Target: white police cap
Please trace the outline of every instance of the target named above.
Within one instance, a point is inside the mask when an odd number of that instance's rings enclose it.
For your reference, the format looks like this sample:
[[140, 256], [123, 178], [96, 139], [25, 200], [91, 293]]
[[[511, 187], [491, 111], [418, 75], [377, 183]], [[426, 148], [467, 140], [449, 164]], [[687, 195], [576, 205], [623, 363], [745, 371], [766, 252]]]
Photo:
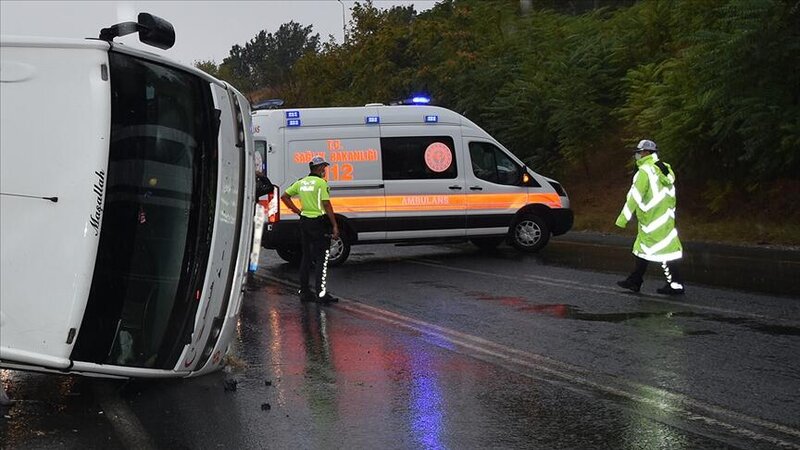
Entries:
[[651, 140], [640, 140], [634, 152], [645, 151], [657, 152], [657, 146], [655, 142]]
[[313, 159], [309, 162], [309, 166], [312, 167], [322, 165], [328, 166], [330, 165], [323, 157], [319, 156], [316, 156], [312, 158]]

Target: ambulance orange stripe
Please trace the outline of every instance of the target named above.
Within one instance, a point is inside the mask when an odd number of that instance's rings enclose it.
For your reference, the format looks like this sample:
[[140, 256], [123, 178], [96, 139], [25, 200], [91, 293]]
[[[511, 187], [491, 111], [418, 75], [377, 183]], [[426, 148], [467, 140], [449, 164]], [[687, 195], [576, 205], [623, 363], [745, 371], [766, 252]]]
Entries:
[[[385, 196], [339, 196], [331, 198], [334, 209], [337, 213], [350, 213], [387, 212], [440, 211], [467, 210], [514, 210], [522, 208], [526, 205], [538, 203], [553, 208], [562, 208], [561, 200], [556, 193], [542, 193], [522, 194], [518, 193], [498, 194], [473, 194], [463, 195], [407, 195]], [[286, 206], [281, 203], [281, 214], [292, 215]], [[300, 206], [299, 200], [295, 200], [296, 205]]]

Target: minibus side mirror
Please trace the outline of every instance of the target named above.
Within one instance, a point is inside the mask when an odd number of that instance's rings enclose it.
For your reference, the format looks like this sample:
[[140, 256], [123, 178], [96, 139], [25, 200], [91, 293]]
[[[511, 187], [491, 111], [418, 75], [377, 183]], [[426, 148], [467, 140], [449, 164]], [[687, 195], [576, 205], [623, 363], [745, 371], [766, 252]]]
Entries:
[[166, 50], [172, 47], [175, 42], [175, 34], [174, 29], [171, 23], [159, 17], [146, 13], [140, 13], [138, 16], [139, 30], [139, 38], [142, 43]]
[[113, 25], [108, 28], [103, 28], [100, 33], [99, 39], [109, 42], [112, 42], [114, 38], [134, 33], [139, 31], [139, 40], [143, 43], [165, 50], [171, 48], [175, 42], [175, 34], [173, 26], [167, 21], [159, 17], [146, 13], [138, 13], [137, 22], [125, 22]]

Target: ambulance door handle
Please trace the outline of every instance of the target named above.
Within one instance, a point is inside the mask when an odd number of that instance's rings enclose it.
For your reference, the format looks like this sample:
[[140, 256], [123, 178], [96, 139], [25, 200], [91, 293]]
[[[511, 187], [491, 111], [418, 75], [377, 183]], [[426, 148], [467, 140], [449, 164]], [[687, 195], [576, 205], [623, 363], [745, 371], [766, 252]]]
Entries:
[[454, 190], [461, 190], [462, 188], [462, 187], [457, 185], [456, 185], [449, 186], [449, 189]]
[[473, 186], [468, 189], [475, 191], [476, 190], [483, 190], [483, 188], [479, 186]]

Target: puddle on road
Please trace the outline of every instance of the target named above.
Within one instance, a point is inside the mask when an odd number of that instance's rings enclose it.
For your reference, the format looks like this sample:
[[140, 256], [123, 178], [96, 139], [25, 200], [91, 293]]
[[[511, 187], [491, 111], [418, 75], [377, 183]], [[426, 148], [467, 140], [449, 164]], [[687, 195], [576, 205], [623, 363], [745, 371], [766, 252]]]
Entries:
[[[525, 297], [494, 296], [483, 293], [471, 292], [467, 294], [481, 301], [492, 301], [513, 308], [518, 311], [546, 315], [557, 318], [596, 322], [616, 323], [616, 324], [639, 320], [657, 319], [670, 320], [677, 318], [692, 318], [724, 324], [737, 325], [745, 327], [758, 332], [775, 336], [800, 336], [800, 328], [788, 326], [769, 324], [749, 318], [729, 317], [716, 314], [700, 313], [688, 311], [639, 311], [612, 313], [594, 313], [584, 312], [576, 306], [565, 304], [529, 304]], [[705, 335], [714, 335], [719, 333], [709, 330], [685, 330], [683, 334], [692, 336]]]

